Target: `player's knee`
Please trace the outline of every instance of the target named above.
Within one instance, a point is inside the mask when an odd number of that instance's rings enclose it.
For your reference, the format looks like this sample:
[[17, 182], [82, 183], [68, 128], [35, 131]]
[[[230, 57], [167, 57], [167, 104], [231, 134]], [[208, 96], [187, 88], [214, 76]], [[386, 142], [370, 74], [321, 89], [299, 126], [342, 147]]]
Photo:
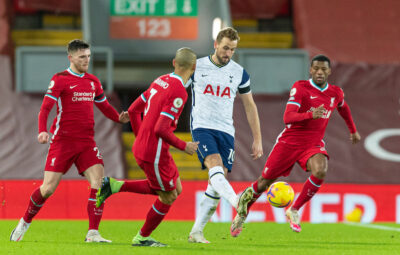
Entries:
[[314, 171], [312, 171], [313, 175], [319, 179], [324, 179], [327, 173], [327, 168], [326, 164], [317, 164]]
[[177, 198], [178, 196], [178, 193], [177, 192], [173, 192], [170, 196], [169, 199], [171, 205]]
[[164, 204], [172, 205], [175, 200], [176, 200], [178, 196], [178, 193], [175, 189], [174, 191], [166, 193], [165, 193], [161, 196], [160, 197], [161, 202], [166, 203]]
[[222, 166], [222, 160], [220, 155], [218, 154], [213, 154], [209, 155], [205, 158], [204, 163], [205, 166], [210, 169], [211, 168], [215, 166]]
[[177, 197], [178, 196], [168, 196], [164, 198], [164, 201], [161, 201], [166, 204], [171, 205], [173, 204]]

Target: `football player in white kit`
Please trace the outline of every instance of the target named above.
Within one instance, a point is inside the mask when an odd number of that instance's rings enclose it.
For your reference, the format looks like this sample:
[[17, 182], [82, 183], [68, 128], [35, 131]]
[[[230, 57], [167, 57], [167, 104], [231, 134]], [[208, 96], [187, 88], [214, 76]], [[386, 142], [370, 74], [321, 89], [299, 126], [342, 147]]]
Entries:
[[[235, 29], [229, 27], [220, 31], [214, 43], [215, 51], [213, 55], [201, 58], [197, 60], [195, 72], [192, 77], [192, 102], [191, 125], [192, 139], [199, 142], [197, 153], [203, 169], [207, 168], [209, 172], [209, 183], [201, 203], [195, 222], [189, 235], [188, 241], [194, 243], [210, 243], [204, 238], [203, 229], [215, 211], [221, 197], [225, 198], [238, 212], [238, 217], [245, 218], [247, 211], [247, 203], [239, 203], [246, 205], [238, 207], [238, 197], [226, 177], [227, 172], [231, 171], [235, 153], [234, 145], [233, 106], [234, 101], [237, 91], [243, 103], [249, 125], [251, 129], [253, 140], [251, 156], [255, 160], [261, 157], [263, 153], [259, 118], [257, 108], [250, 89], [250, 77], [243, 67], [231, 59], [237, 47], [239, 36]], [[232, 236], [237, 236], [237, 232], [244, 223], [239, 221], [233, 233], [231, 229]]]

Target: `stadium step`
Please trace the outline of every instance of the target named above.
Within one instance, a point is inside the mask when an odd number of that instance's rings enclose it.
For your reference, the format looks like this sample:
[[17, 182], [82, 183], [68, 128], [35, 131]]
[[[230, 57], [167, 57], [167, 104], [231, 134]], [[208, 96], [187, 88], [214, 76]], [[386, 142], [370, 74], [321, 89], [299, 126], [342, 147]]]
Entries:
[[[170, 147], [170, 152], [174, 160], [179, 172], [180, 176], [182, 180], [208, 180], [208, 171], [201, 171], [201, 165], [196, 155], [191, 156], [173, 147]], [[137, 164], [137, 163], [131, 151], [132, 145], [135, 139], [134, 134], [129, 132], [124, 132], [122, 135], [122, 139], [125, 158], [127, 169], [127, 177], [130, 179], [141, 179], [146, 177], [144, 173]], [[176, 132], [176, 136], [185, 141], [192, 141], [190, 133], [182, 133]]]
[[49, 29], [61, 28], [62, 29], [71, 29], [80, 28], [81, 26], [81, 19], [79, 16], [69, 15], [62, 15], [44, 14], [42, 17], [42, 24], [44, 28]]
[[16, 46], [65, 46], [70, 40], [82, 38], [82, 30], [12, 30], [12, 38]]
[[287, 32], [261, 32], [257, 33], [240, 33], [240, 39], [239, 48], [291, 48], [293, 43], [293, 33]]
[[258, 30], [258, 25], [259, 27], [258, 20], [256, 19], [233, 19], [232, 22], [233, 27], [239, 31], [240, 35], [244, 32], [257, 32]]

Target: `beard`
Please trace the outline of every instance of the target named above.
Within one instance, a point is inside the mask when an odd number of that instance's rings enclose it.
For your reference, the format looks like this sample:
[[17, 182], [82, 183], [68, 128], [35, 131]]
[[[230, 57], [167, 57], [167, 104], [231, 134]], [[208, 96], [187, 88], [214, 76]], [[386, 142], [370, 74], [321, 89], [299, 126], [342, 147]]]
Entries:
[[227, 64], [228, 63], [230, 59], [228, 58], [223, 58], [217, 55], [216, 54], [217, 60], [218, 58], [219, 63], [223, 64]]
[[84, 73], [88, 71], [88, 66], [76, 66], [76, 68], [80, 73]]

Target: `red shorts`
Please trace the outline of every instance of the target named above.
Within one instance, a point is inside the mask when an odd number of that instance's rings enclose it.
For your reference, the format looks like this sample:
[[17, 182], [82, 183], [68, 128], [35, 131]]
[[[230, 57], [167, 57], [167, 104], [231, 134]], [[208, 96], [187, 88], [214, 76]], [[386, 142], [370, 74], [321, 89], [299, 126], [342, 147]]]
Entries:
[[93, 165], [100, 164], [104, 166], [102, 156], [95, 142], [96, 141], [90, 141], [59, 139], [51, 142], [46, 160], [45, 171], [60, 172], [64, 174], [69, 170], [73, 163], [75, 164], [78, 170], [79, 174], [83, 175], [83, 172]]
[[281, 176], [288, 176], [296, 162], [307, 172], [307, 162], [309, 158], [316, 154], [320, 153], [325, 155], [329, 160], [329, 156], [325, 148], [323, 143], [321, 143], [321, 146], [299, 147], [292, 146], [282, 142], [277, 142], [273, 148], [267, 160], [262, 173], [263, 178], [271, 180], [276, 179]]
[[143, 161], [137, 158], [136, 159], [138, 165], [142, 168], [146, 175], [149, 182], [151, 188], [155, 190], [170, 191], [176, 189], [176, 182], [179, 175], [178, 170], [175, 163], [171, 157], [169, 160], [160, 162], [157, 164], [151, 162]]

